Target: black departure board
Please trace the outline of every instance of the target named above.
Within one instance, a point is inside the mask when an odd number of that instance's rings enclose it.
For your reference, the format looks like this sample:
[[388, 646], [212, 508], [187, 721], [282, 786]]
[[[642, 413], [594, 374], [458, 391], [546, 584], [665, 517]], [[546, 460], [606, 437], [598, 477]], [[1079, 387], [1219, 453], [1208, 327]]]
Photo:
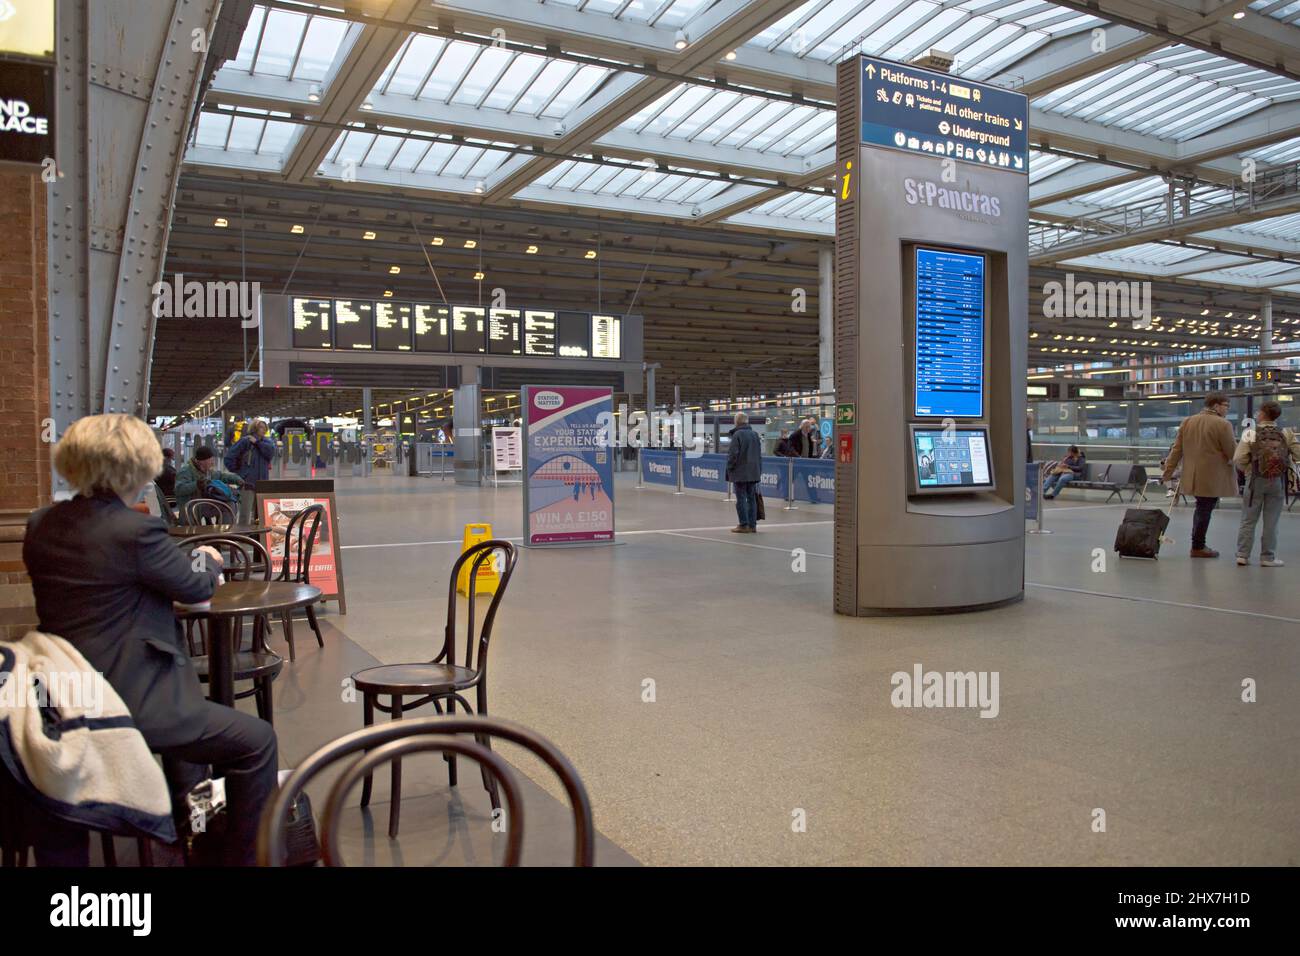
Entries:
[[489, 310], [487, 325], [488, 353], [499, 355], [520, 355], [520, 311], [516, 309], [493, 308]]
[[413, 305], [414, 321], [415, 352], [449, 352], [451, 344], [449, 324], [450, 307], [421, 303]]
[[315, 349], [332, 347], [332, 323], [333, 301], [328, 299], [296, 298], [290, 299], [292, 320], [292, 343], [294, 348], [311, 348]]
[[556, 356], [556, 315], [553, 311], [533, 310], [526, 310], [524, 314], [523, 337], [523, 351], [524, 355]]
[[296, 349], [324, 349], [394, 353], [401, 352], [619, 361], [623, 359], [623, 316], [542, 308], [501, 308], [378, 299], [291, 297], [291, 346]]
[[452, 351], [459, 353], [485, 353], [485, 311], [482, 307], [452, 306]]
[[410, 351], [412, 347], [412, 324], [411, 320], [412, 306], [408, 303], [395, 303], [388, 301], [380, 301], [375, 304], [375, 346], [377, 350], [394, 351]]
[[374, 302], [367, 300], [335, 299], [335, 348], [342, 350], [370, 350], [374, 348]]
[[558, 356], [565, 358], [583, 358], [590, 357], [590, 317], [589, 313], [562, 312], [557, 315], [557, 330], [556, 335]]
[[617, 316], [593, 314], [591, 318], [591, 327], [592, 357], [606, 359], [617, 359], [621, 357], [621, 320]]

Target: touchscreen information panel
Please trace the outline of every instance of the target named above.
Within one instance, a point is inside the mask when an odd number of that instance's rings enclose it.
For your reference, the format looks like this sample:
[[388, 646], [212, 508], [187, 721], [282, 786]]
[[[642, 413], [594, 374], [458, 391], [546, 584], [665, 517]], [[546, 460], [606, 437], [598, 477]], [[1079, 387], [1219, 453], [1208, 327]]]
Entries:
[[916, 481], [919, 490], [945, 490], [986, 489], [993, 487], [993, 477], [990, 462], [987, 428], [934, 429], [914, 427], [911, 431]]
[[917, 247], [915, 251], [915, 300], [916, 306], [915, 343], [914, 412], [917, 417], [979, 418], [983, 416], [984, 384], [985, 256]]

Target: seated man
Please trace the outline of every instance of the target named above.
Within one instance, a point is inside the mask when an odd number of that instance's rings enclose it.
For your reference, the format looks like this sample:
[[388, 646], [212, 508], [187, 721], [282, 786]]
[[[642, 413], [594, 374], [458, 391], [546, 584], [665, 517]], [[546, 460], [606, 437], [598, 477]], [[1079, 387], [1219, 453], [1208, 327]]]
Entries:
[[1051, 499], [1059, 495], [1062, 488], [1072, 480], [1085, 478], [1086, 472], [1086, 457], [1077, 446], [1072, 445], [1063, 459], [1047, 467], [1047, 475], [1043, 488], [1043, 499]]
[[192, 499], [205, 496], [208, 484], [214, 479], [220, 480], [234, 487], [240, 487], [245, 483], [240, 476], [219, 468], [212, 448], [200, 447], [195, 452], [191, 459], [177, 471], [174, 483], [177, 513], [183, 515], [186, 504]]

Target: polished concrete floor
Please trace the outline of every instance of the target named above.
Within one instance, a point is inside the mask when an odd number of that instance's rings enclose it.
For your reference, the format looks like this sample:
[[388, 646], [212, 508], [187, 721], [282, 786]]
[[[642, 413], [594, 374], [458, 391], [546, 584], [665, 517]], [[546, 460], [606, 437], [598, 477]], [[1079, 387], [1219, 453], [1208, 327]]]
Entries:
[[[1300, 855], [1300, 511], [1282, 518], [1282, 569], [1232, 564], [1238, 511], [1217, 512], [1209, 536], [1224, 558], [1195, 562], [1186, 556], [1191, 509], [1175, 510], [1171, 544], [1158, 562], [1120, 561], [1110, 549], [1123, 506], [1075, 491], [1048, 505], [1045, 536], [1028, 536], [1026, 600], [994, 611], [939, 617], [856, 620], [831, 613], [831, 508], [773, 508], [757, 537], [730, 535], [735, 510], [720, 498], [634, 489], [631, 474], [619, 475], [617, 547], [522, 552], [491, 643], [491, 710], [547, 735], [574, 761], [593, 798], [601, 864], [1059, 864], [1298, 864]], [[327, 608], [324, 652], [300, 637], [298, 660], [277, 681], [277, 726], [285, 765], [360, 723], [360, 704], [342, 701], [342, 678], [366, 663], [429, 659], [441, 640], [448, 575], [465, 523], [490, 521], [498, 537], [518, 537], [522, 526], [520, 486], [476, 489], [430, 478], [341, 479], [338, 496], [348, 614]], [[344, 839], [356, 862], [485, 863], [500, 854], [477, 773], [464, 767], [458, 792], [450, 795], [440, 758], [407, 764], [401, 840], [386, 838], [386, 774], [377, 778], [374, 814], [349, 811]], [[891, 674], [923, 670], [998, 672], [999, 714], [986, 720], [974, 709], [895, 709]], [[528, 779], [526, 863], [564, 863], [573, 848], [559, 784], [525, 754], [502, 749]], [[806, 571], [791, 570], [796, 547], [807, 551]], [[1254, 681], [1258, 702], [1243, 703], [1243, 681]]]

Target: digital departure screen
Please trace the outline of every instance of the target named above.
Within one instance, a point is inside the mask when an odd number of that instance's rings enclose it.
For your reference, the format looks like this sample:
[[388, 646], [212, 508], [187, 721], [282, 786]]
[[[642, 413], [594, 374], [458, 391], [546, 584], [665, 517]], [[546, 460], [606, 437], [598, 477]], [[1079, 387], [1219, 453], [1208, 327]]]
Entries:
[[591, 317], [585, 313], [560, 312], [557, 318], [557, 335], [558, 353], [560, 357], [585, 358], [590, 356]]
[[617, 359], [621, 357], [621, 321], [619, 317], [607, 315], [592, 315], [591, 324], [592, 356], [596, 358]]
[[487, 325], [488, 333], [488, 353], [499, 355], [520, 355], [520, 311], [516, 309], [493, 308], [489, 310]]
[[452, 351], [460, 353], [483, 353], [485, 349], [485, 329], [484, 324], [485, 310], [480, 307], [454, 306], [452, 310]]
[[523, 332], [524, 354], [539, 356], [556, 356], [556, 315], [553, 311], [525, 310]]
[[292, 343], [294, 348], [332, 348], [331, 334], [333, 303], [330, 299], [291, 298], [292, 328]]
[[413, 306], [414, 318], [415, 352], [449, 352], [451, 343], [449, 325], [449, 308], [445, 306], [435, 306], [430, 304], [418, 303]]
[[374, 346], [374, 302], [366, 300], [335, 299], [335, 347], [341, 350], [371, 350]]
[[377, 350], [410, 351], [412, 347], [411, 305], [407, 303], [394, 303], [387, 301], [380, 301], [375, 304], [375, 340]]
[[923, 248], [915, 251], [915, 351], [914, 412], [917, 417], [979, 418], [983, 416], [984, 382], [985, 284], [985, 256]]
[[914, 491], [921, 493], [932, 492], [954, 492], [989, 489], [994, 486], [987, 428], [932, 428], [910, 426], [914, 473]]

